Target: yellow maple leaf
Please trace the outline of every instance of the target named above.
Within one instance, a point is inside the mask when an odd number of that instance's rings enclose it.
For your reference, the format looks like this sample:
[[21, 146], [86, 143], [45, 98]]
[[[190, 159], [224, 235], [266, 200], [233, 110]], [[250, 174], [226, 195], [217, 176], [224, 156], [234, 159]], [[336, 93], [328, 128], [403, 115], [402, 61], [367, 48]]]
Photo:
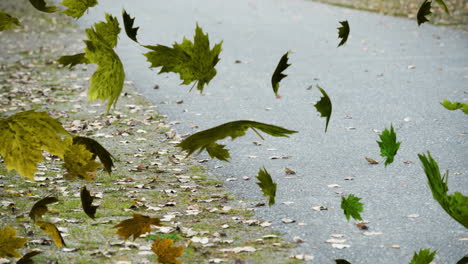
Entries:
[[64, 158], [64, 162], [63, 167], [67, 170], [69, 177], [74, 178], [76, 177], [90, 181], [94, 180], [91, 173], [101, 166], [101, 164], [95, 161], [91, 152], [87, 149], [85, 145], [79, 144], [71, 144], [65, 153]]
[[16, 250], [20, 248], [23, 248], [28, 239], [20, 237], [16, 237], [16, 230], [7, 226], [3, 228], [0, 228], [0, 257], [9, 257], [20, 258], [21, 256]]
[[44, 214], [48, 212], [47, 204], [58, 202], [58, 200], [56, 197], [52, 197], [48, 196], [50, 197], [46, 197], [35, 203], [30, 211], [29, 215], [30, 217], [34, 222], [41, 219]]
[[60, 232], [54, 224], [47, 222], [41, 221], [37, 221], [36, 223], [41, 229], [44, 232], [52, 237], [52, 239], [56, 245], [56, 246], [60, 248], [66, 245], [62, 237]]
[[134, 213], [132, 219], [127, 219], [116, 225], [112, 228], [118, 228], [117, 233], [118, 235], [123, 237], [126, 239], [133, 235], [133, 241], [137, 238], [142, 234], [147, 233], [151, 231], [151, 225], [160, 225], [160, 219], [147, 216], [136, 213]]
[[183, 247], [177, 247], [173, 246], [173, 240], [165, 238], [161, 240], [159, 239], [155, 240], [151, 248], [154, 253], [158, 256], [158, 263], [165, 264], [180, 264], [182, 263], [175, 258], [182, 256], [180, 255], [182, 255], [185, 248]]

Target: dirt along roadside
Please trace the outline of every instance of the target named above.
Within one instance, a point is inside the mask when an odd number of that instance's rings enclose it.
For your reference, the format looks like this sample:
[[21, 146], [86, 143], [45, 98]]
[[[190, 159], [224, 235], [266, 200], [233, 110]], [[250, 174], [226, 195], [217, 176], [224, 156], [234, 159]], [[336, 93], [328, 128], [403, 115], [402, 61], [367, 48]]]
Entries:
[[[167, 238], [174, 240], [175, 245], [185, 247], [184, 254], [178, 259], [183, 263], [303, 263], [296, 258], [311, 258], [294, 252], [295, 243], [283, 240], [269, 223], [256, 218], [249, 207], [254, 207], [252, 203], [237, 200], [226, 191], [222, 181], [207, 175], [202, 159], [188, 158], [174, 146], [182, 139], [157, 111], [157, 106], [150, 105], [142, 96], [136, 93], [130, 82], [126, 82], [123, 93], [111, 115], [105, 116], [106, 103], [87, 102], [88, 79], [96, 69], [95, 65], [79, 65], [72, 69], [62, 67], [54, 61], [61, 56], [79, 53], [83, 51], [85, 35], [67, 16], [59, 14], [45, 14], [33, 9], [28, 2], [15, 0], [0, 2], [0, 9], [20, 19], [22, 27], [13, 30], [0, 32], [0, 119], [25, 110], [45, 111], [60, 121], [65, 128], [72, 133], [97, 139], [115, 158], [115, 168], [110, 176], [100, 169], [92, 183], [81, 180], [70, 181], [63, 177], [65, 173], [60, 160], [44, 153], [45, 161], [38, 165], [39, 171], [32, 182], [13, 171], [8, 172], [0, 159], [0, 227], [10, 226], [18, 231], [17, 236], [29, 238], [25, 248], [20, 250], [21, 256], [36, 248], [43, 252], [33, 258], [38, 263], [156, 263], [158, 257], [150, 250], [154, 239]], [[47, 196], [56, 196], [60, 202], [49, 205], [49, 212], [43, 217], [58, 227], [66, 243], [66, 248], [57, 248], [50, 237], [32, 222], [28, 215], [34, 203]], [[114, 226], [125, 219], [131, 218], [133, 213], [137, 213], [160, 218], [163, 224], [137, 239], [125, 241], [117, 235]], [[86, 216], [81, 207], [80, 190], [85, 185], [99, 205], [95, 220]], [[16, 263], [14, 258], [0, 258], [0, 263]]]

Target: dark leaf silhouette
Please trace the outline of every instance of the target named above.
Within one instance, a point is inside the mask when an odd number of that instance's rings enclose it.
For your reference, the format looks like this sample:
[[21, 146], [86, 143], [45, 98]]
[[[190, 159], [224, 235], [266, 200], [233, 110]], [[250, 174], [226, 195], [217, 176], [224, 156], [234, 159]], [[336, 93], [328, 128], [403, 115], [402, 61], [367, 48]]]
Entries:
[[256, 178], [260, 181], [256, 184], [262, 189], [264, 196], [268, 196], [269, 198], [269, 206], [270, 206], [274, 205], [275, 201], [276, 190], [277, 184], [273, 182], [271, 175], [267, 172], [265, 168], [261, 169], [260, 169]]
[[70, 69], [79, 64], [86, 64], [91, 63], [86, 59], [85, 54], [86, 53], [80, 53], [78, 54], [72, 55], [68, 55], [60, 57], [57, 61], [60, 65], [61, 64], [66, 67], [67, 66], [69, 66]]
[[124, 24], [125, 31], [128, 37], [136, 42], [138, 42], [137, 38], [137, 34], [139, 27], [133, 27], [134, 22], [135, 18], [131, 18], [129, 14], [124, 10], [123, 9], [122, 13]]
[[91, 196], [89, 191], [86, 188], [86, 186], [83, 186], [81, 190], [80, 194], [82, 205], [84, 211], [90, 218], [95, 219], [95, 217], [96, 209], [99, 207], [92, 204], [93, 203], [94, 197]]
[[431, 14], [432, 12], [430, 11], [432, 2], [427, 0], [425, 0], [419, 9], [417, 15], [417, 21], [419, 26], [424, 23], [430, 21], [425, 17]]
[[98, 142], [93, 139], [90, 138], [77, 136], [73, 138], [73, 144], [80, 144], [86, 146], [86, 149], [90, 151], [93, 155], [92, 159], [94, 160], [96, 156], [98, 157], [101, 162], [104, 166], [105, 170], [110, 174], [112, 172], [112, 168], [114, 165], [113, 160], [113, 156]]
[[52, 13], [56, 11], [57, 9], [57, 7], [55, 6], [47, 6], [45, 0], [30, 0], [30, 3], [38, 10], [43, 12]]
[[35, 263], [33, 259], [31, 258], [37, 255], [42, 253], [43, 252], [36, 250], [32, 250], [34, 251], [29, 252], [26, 254], [20, 259], [15, 263], [18, 264], [33, 264]]
[[348, 22], [349, 21], [341, 21], [339, 22], [342, 26], [336, 29], [338, 29], [338, 37], [342, 39], [338, 46], [339, 47], [345, 44], [348, 38], [350, 32], [350, 28]]
[[321, 117], [326, 117], [326, 125], [325, 132], [327, 132], [328, 125], [332, 112], [332, 104], [330, 99], [326, 92], [321, 87], [317, 85], [317, 87], [321, 92], [323, 96], [318, 102], [314, 105], [317, 110], [321, 115]]
[[335, 260], [336, 264], [352, 264], [346, 260], [342, 259], [337, 259]]
[[31, 210], [30, 209], [29, 217], [35, 222], [41, 219], [44, 214], [48, 212], [48, 208], [47, 205], [53, 203], [58, 202], [58, 199], [55, 197], [45, 197], [34, 204]]
[[443, 0], [435, 0], [442, 8], [443, 6], [444, 11], [448, 14], [450, 14], [449, 10], [447, 6]]
[[272, 87], [275, 94], [278, 98], [278, 93], [279, 85], [280, 81], [288, 75], [284, 74], [283, 75], [283, 71], [287, 69], [291, 64], [288, 64], [288, 58], [289, 52], [286, 52], [281, 58], [272, 76], [271, 81]]
[[461, 259], [455, 264], [468, 264], [468, 255], [466, 255]]

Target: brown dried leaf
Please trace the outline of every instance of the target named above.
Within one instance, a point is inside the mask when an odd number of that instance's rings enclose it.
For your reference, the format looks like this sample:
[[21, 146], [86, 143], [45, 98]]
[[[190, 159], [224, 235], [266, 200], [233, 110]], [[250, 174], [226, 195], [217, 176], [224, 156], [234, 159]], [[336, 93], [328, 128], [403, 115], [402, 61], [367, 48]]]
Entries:
[[370, 164], [375, 165], [380, 163], [371, 158], [365, 157], [365, 158]]
[[151, 231], [151, 225], [161, 226], [159, 218], [154, 218], [136, 213], [134, 213], [133, 218], [125, 220], [112, 228], [119, 228], [117, 232], [118, 235], [127, 239], [133, 235], [133, 241], [137, 238], [142, 234], [147, 233]]
[[364, 222], [360, 222], [356, 224], [357, 227], [362, 230], [368, 230], [368, 227]]
[[58, 202], [58, 199], [55, 197], [46, 197], [35, 203], [30, 211], [29, 215], [31, 219], [35, 222], [38, 220], [42, 219], [42, 217], [44, 214], [48, 212], [48, 210], [47, 205], [53, 203]]
[[36, 223], [41, 229], [41, 230], [47, 234], [49, 234], [52, 238], [57, 247], [61, 248], [66, 245], [62, 237], [60, 232], [54, 224], [47, 222], [41, 221], [37, 221]]
[[151, 248], [154, 253], [158, 256], [158, 263], [165, 264], [180, 264], [182, 263], [175, 258], [182, 256], [180, 255], [182, 255], [185, 248], [183, 247], [177, 247], [173, 246], [173, 240], [165, 238], [162, 240], [158, 239], [154, 241]]
[[284, 169], [286, 174], [289, 175], [294, 175], [297, 173], [293, 170], [288, 168], [286, 168]]

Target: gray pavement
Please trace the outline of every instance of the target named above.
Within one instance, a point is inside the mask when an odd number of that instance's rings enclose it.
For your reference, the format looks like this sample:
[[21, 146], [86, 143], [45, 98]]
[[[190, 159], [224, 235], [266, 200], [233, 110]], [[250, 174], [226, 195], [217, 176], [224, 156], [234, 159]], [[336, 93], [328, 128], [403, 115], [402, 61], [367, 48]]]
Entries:
[[[261, 141], [253, 132], [232, 142], [226, 141], [233, 157], [230, 162], [209, 161], [210, 172], [223, 179], [238, 178], [224, 183], [238, 197], [253, 205], [260, 201], [266, 201], [255, 182], [258, 169], [264, 166], [278, 184], [276, 203], [273, 207], [256, 207], [258, 217], [271, 221], [274, 228], [290, 239], [297, 235], [304, 240], [294, 251], [315, 256], [311, 263], [334, 263], [334, 259], [343, 258], [353, 263], [408, 263], [414, 252], [422, 248], [437, 250], [436, 263], [456, 263], [468, 251], [467, 230], [449, 217], [432, 197], [416, 154], [431, 151], [442, 170], [450, 169], [449, 192], [459, 191], [468, 196], [468, 119], [460, 112], [449, 112], [438, 104], [444, 99], [463, 101], [468, 97], [468, 35], [446, 28], [425, 24], [418, 28], [416, 21], [339, 8], [302, 0], [240, 0], [232, 1], [148, 0], [130, 1], [103, 1], [77, 22], [87, 27], [104, 17], [103, 13], [108, 12], [121, 18], [122, 8], [136, 18], [135, 25], [140, 27], [138, 38], [142, 44], [150, 45], [179, 43], [184, 36], [192, 40], [196, 22], [208, 33], [212, 45], [223, 40], [223, 48], [217, 68], [218, 74], [201, 95], [194, 90], [189, 94], [190, 86], [179, 86], [180, 80], [176, 74], [157, 75], [141, 53], [148, 52], [130, 40], [122, 33], [117, 51], [124, 64], [127, 78], [172, 121], [182, 121], [175, 126], [179, 134], [189, 134], [234, 120], [248, 119], [282, 126], [300, 132], [287, 139], [267, 136], [260, 146], [253, 145], [252, 141]], [[369, 165], [364, 158], [370, 157], [380, 161], [376, 130], [382, 130], [393, 123], [402, 146], [394, 162], [386, 168], [382, 165]], [[367, 236], [356, 227], [354, 220], [347, 222], [340, 207], [341, 195], [354, 194], [362, 199], [364, 206], [363, 218], [368, 221], [369, 231], [383, 234]], [[269, 81], [281, 55], [292, 49], [289, 67], [279, 89], [282, 98], [276, 100]], [[319, 117], [313, 105], [320, 97], [317, 84], [326, 90], [333, 104], [333, 111], [327, 134], [324, 133], [325, 119]], [[351, 33], [347, 43], [338, 49], [337, 27], [342, 20], [349, 20]], [[349, 248], [337, 249], [324, 242], [334, 234], [343, 234]], [[296, 170], [297, 175], [285, 175], [285, 167]], [[326, 211], [313, 211], [312, 206], [328, 206]], [[282, 224], [281, 218], [292, 218], [296, 223]], [[289, 159], [270, 160], [271, 156], [289, 156]], [[340, 188], [328, 188], [329, 184], [339, 184]], [[183, 100], [184, 104], [175, 104], [176, 100]], [[243, 176], [251, 177], [249, 181], [242, 180]], [[406, 217], [413, 214], [420, 215], [415, 218]], [[157, 83], [160, 89], [152, 89]]]

